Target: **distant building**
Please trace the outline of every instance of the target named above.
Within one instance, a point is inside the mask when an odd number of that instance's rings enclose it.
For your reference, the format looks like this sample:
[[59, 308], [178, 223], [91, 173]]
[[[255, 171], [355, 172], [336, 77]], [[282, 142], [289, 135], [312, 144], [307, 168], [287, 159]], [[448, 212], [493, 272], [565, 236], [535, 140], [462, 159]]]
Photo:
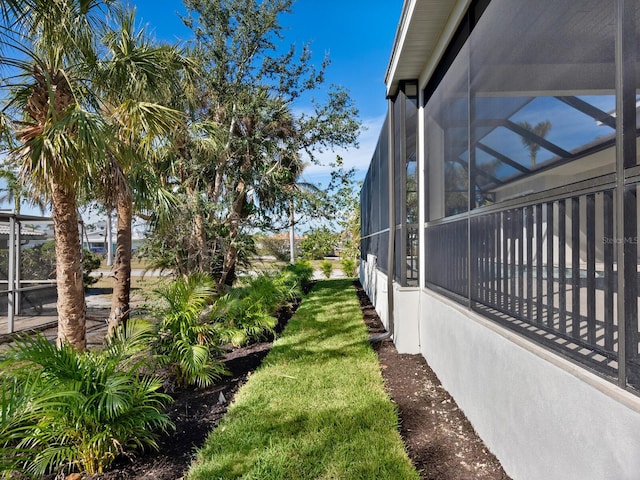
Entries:
[[640, 66], [640, 1], [627, 0], [405, 0], [386, 77], [389, 111], [361, 193], [361, 280], [401, 352], [422, 353], [513, 479], [640, 479], [640, 355], [638, 245], [640, 166], [638, 153]]
[[[107, 225], [105, 221], [99, 221], [86, 229], [83, 234], [83, 247], [94, 253], [101, 255], [106, 255], [109, 243], [109, 237]], [[147, 230], [146, 224], [142, 223], [138, 223], [133, 225], [132, 234], [132, 249], [135, 251], [141, 246], [145, 238]], [[117, 232], [115, 223], [113, 223], [111, 233], [111, 241], [113, 253], [115, 253]]]

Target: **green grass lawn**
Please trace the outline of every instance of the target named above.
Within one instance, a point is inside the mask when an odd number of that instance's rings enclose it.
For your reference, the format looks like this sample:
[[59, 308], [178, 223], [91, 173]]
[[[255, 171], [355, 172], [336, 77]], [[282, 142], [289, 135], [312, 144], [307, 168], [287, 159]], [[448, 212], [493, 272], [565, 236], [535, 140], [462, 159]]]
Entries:
[[[131, 267], [135, 274], [131, 276], [131, 285], [132, 293], [141, 292], [145, 295], [150, 295], [153, 290], [161, 287], [173, 278], [169, 276], [160, 277], [148, 274], [143, 276], [139, 275], [137, 271], [143, 271], [148, 267], [148, 263], [145, 259], [133, 258]], [[91, 285], [91, 288], [105, 290], [109, 290], [113, 288], [113, 279], [107, 272], [95, 283]], [[112, 268], [112, 266], [107, 265], [105, 259], [101, 263], [100, 270], [109, 272]]]
[[369, 345], [367, 332], [351, 280], [329, 280], [318, 282], [302, 304], [260, 367], [238, 393], [227, 414], [217, 429], [212, 432], [186, 477], [190, 480], [230, 479], [235, 478], [268, 480], [321, 479], [392, 479], [407, 480], [420, 478], [407, 457], [397, 429], [398, 418], [394, 407], [385, 391], [376, 354]]

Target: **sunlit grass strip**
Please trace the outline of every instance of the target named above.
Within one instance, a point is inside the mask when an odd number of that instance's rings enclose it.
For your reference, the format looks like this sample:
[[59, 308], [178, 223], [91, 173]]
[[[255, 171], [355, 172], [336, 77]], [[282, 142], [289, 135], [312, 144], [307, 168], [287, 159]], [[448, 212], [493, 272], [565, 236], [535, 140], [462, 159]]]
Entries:
[[239, 392], [220, 426], [211, 434], [187, 476], [188, 480], [234, 479], [364, 479], [419, 479], [408, 458], [397, 430], [397, 414], [384, 389], [376, 355], [369, 345], [356, 294], [349, 280], [319, 281], [306, 298], [261, 366]]

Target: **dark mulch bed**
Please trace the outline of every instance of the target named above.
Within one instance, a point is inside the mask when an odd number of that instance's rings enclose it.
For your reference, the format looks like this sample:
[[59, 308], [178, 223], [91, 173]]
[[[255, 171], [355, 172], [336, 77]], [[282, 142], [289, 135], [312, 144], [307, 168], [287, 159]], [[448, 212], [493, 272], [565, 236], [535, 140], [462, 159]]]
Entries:
[[[453, 399], [442, 386], [437, 377], [421, 355], [399, 354], [391, 341], [374, 342], [374, 348], [378, 355], [386, 388], [398, 408], [400, 419], [400, 432], [411, 460], [421, 473], [421, 478], [428, 480], [505, 480], [509, 479], [494, 455], [489, 452]], [[371, 302], [358, 282], [356, 288], [363, 312], [364, 320], [372, 336], [384, 333], [384, 328]]]
[[[423, 479], [442, 480], [508, 480], [497, 459], [488, 451], [460, 410], [420, 355], [399, 355], [390, 341], [373, 344], [380, 360], [382, 374], [391, 397], [398, 407], [401, 421], [400, 431], [411, 459], [420, 471]], [[230, 351], [224, 361], [232, 374], [213, 387], [205, 389], [184, 389], [174, 393], [175, 402], [170, 406], [170, 417], [176, 425], [176, 431], [161, 439], [159, 452], [147, 452], [118, 460], [107, 473], [84, 478], [95, 480], [176, 480], [182, 478], [194, 456], [195, 449], [202, 445], [208, 433], [217, 426], [238, 389], [259, 365], [272, 346], [271, 340]], [[379, 317], [357, 281], [355, 285], [360, 300], [365, 322], [373, 336], [384, 331]], [[295, 305], [281, 315], [278, 331], [282, 329], [295, 309]]]
[[227, 356], [225, 362], [231, 374], [212, 387], [204, 389], [189, 388], [180, 390], [172, 394], [175, 400], [169, 409], [169, 414], [177, 429], [160, 440], [158, 452], [149, 452], [118, 460], [109, 471], [99, 475], [84, 477], [88, 479], [115, 480], [142, 479], [149, 480], [174, 480], [182, 478], [194, 457], [195, 449], [202, 446], [209, 432], [217, 426], [238, 389], [260, 364], [272, 346], [272, 342], [262, 342], [233, 350]]

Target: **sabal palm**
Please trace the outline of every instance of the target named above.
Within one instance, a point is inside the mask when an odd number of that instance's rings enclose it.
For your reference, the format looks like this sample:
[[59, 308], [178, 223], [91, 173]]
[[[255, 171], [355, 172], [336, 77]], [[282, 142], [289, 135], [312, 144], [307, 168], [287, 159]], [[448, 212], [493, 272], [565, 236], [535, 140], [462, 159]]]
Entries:
[[[531, 125], [528, 121], [519, 122], [519, 125], [526, 130], [532, 133], [539, 138], [545, 138], [551, 129], [552, 125], [548, 119], [537, 123], [536, 125]], [[533, 139], [523, 136], [522, 135], [521, 140], [523, 145], [529, 149], [530, 159], [532, 169], [536, 164], [537, 153], [542, 146]]]
[[0, 196], [0, 202], [13, 202], [14, 206], [14, 213], [21, 214], [22, 203], [24, 202], [33, 207], [37, 207], [43, 215], [46, 209], [46, 205], [43, 199], [30, 190], [29, 186], [22, 182], [14, 169], [0, 166], [0, 179], [4, 180], [6, 185]]
[[175, 129], [183, 120], [180, 112], [163, 106], [160, 101], [171, 97], [179, 79], [178, 72], [193, 69], [192, 63], [175, 48], [167, 46], [155, 46], [143, 30], [136, 30], [133, 11], [120, 10], [117, 15], [118, 28], [109, 32], [104, 38], [108, 58], [101, 64], [96, 81], [103, 93], [102, 113], [114, 129], [112, 155], [108, 168], [100, 175], [97, 190], [109, 209], [115, 208], [117, 215], [117, 244], [114, 265], [114, 284], [112, 304], [109, 320], [110, 331], [128, 317], [129, 309], [132, 236], [132, 223], [134, 211], [134, 197], [137, 208], [147, 207], [165, 192], [165, 200], [168, 193], [161, 186], [152, 162], [160, 137]]
[[51, 202], [56, 248], [58, 300], [58, 342], [70, 344], [79, 351], [86, 347], [85, 330], [85, 304], [82, 277], [80, 239], [78, 231], [77, 194], [85, 188], [85, 182], [104, 163], [106, 125], [95, 111], [96, 102], [84, 80], [95, 63], [95, 36], [106, 2], [99, 0], [31, 0], [24, 2], [3, 3], [0, 39], [1, 64], [9, 73], [1, 85], [6, 94], [5, 110], [11, 118], [2, 121], [19, 142], [10, 149], [11, 158], [19, 167], [22, 181], [28, 182]]

